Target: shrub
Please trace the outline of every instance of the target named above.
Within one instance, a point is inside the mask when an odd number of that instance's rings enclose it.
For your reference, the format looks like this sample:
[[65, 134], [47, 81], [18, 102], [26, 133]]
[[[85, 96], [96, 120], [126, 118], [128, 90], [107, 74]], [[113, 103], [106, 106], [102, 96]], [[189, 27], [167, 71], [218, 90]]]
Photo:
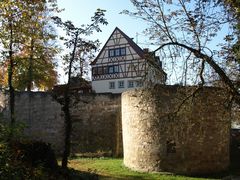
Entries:
[[31, 167], [37, 167], [40, 165], [45, 168], [56, 169], [57, 167], [57, 162], [55, 154], [50, 145], [44, 142], [38, 141], [14, 141], [16, 142], [12, 142], [10, 145], [16, 155], [16, 157], [17, 159], [22, 161], [23, 162], [27, 165]]
[[5, 180], [14, 179], [18, 180], [25, 179], [23, 180], [34, 179], [57, 179], [57, 173], [53, 170], [56, 170], [57, 166], [57, 162], [54, 153], [49, 144], [43, 143], [45, 142], [20, 140], [21, 138], [19, 125], [17, 128], [8, 128], [10, 127], [0, 122], [0, 174], [1, 180]]

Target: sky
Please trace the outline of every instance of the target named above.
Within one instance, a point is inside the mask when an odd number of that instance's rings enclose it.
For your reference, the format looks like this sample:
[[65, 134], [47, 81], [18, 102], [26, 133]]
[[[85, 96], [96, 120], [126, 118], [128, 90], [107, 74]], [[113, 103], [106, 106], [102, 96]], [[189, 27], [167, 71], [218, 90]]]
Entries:
[[[104, 45], [115, 28], [116, 27], [120, 28], [126, 34], [131, 38], [142, 48], [150, 48], [150, 50], [154, 50], [158, 47], [151, 46], [147, 37], [143, 35], [143, 30], [147, 27], [147, 23], [142, 20], [119, 13], [123, 11], [123, 10], [127, 10], [134, 11], [135, 9], [130, 0], [58, 0], [58, 7], [65, 10], [57, 15], [62, 18], [63, 21], [70, 20], [78, 27], [83, 24], [89, 24], [94, 13], [98, 8], [106, 10], [106, 18], [108, 22], [108, 26], [101, 26], [102, 32], [95, 33], [91, 36], [92, 40], [99, 39], [102, 44], [100, 48]], [[60, 84], [65, 83], [67, 79], [63, 70], [61, 64], [57, 72], [60, 72], [59, 81]], [[214, 40], [212, 46], [217, 47]], [[169, 77], [168, 80], [175, 82], [176, 79], [172, 80]], [[163, 62], [163, 65], [166, 66], [166, 63]], [[222, 36], [220, 40], [221, 42], [223, 37]], [[224, 34], [223, 32], [219, 35]]]
[[[146, 23], [138, 19], [131, 17], [127, 15], [120, 14], [121, 11], [125, 10], [130, 10], [134, 9], [133, 5], [131, 4], [130, 0], [58, 0], [58, 7], [65, 10], [57, 15], [62, 18], [63, 21], [70, 20], [77, 26], [79, 26], [82, 24], [89, 24], [94, 13], [98, 8], [106, 10], [106, 18], [108, 22], [108, 26], [101, 26], [102, 32], [94, 33], [92, 37], [94, 39], [99, 39], [101, 43], [101, 47], [103, 46], [115, 28], [115, 26], [119, 28], [130, 37], [135, 39], [134, 40], [140, 47], [144, 48], [148, 48], [149, 46], [147, 42], [147, 38], [143, 35], [143, 31], [146, 27]], [[60, 64], [60, 72], [59, 83], [66, 83], [66, 78]]]
[[124, 32], [130, 37], [136, 39], [136, 33], [139, 33], [138, 38], [138, 42], [144, 42], [144, 37], [140, 35], [144, 29], [144, 23], [140, 20], [126, 15], [118, 14], [125, 9], [130, 10], [134, 8], [130, 1], [131, 0], [58, 0], [58, 4], [59, 8], [64, 8], [65, 10], [58, 15], [64, 20], [70, 20], [76, 25], [80, 26], [81, 24], [85, 24], [90, 23], [90, 19], [94, 14], [94, 13], [98, 8], [106, 10], [106, 18], [108, 22], [108, 26], [102, 26], [102, 33], [93, 34], [104, 44], [115, 28], [116, 27], [120, 28]]

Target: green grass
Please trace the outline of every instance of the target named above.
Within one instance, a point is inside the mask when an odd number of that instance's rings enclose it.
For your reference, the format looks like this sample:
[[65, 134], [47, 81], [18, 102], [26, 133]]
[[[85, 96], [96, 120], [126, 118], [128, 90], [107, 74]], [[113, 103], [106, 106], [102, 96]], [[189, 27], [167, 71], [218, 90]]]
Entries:
[[167, 173], [142, 173], [133, 171], [127, 168], [123, 165], [123, 161], [122, 159], [102, 158], [75, 158], [77, 159], [72, 159], [69, 164], [69, 167], [79, 171], [92, 173], [100, 175], [100, 179], [132, 179], [145, 180], [143, 179], [150, 180], [200, 180], [202, 179], [207, 180], [203, 178], [195, 178], [183, 176], [178, 176]]

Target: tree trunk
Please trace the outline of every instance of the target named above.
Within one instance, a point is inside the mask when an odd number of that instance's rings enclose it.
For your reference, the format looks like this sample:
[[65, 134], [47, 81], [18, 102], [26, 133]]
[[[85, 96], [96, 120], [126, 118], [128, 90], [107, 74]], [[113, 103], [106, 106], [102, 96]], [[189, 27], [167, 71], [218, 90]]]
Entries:
[[74, 47], [72, 52], [70, 61], [69, 66], [68, 78], [68, 82], [65, 89], [64, 94], [64, 104], [63, 109], [65, 117], [65, 133], [64, 146], [64, 150], [62, 160], [62, 168], [66, 169], [68, 164], [68, 158], [70, 154], [71, 144], [71, 140], [72, 124], [69, 107], [70, 103], [69, 90], [71, 77], [72, 71], [72, 64], [74, 60], [75, 56], [76, 47], [78, 38], [78, 32], [75, 37], [74, 43]]
[[27, 91], [30, 92], [32, 88], [33, 76], [33, 53], [34, 43], [33, 39], [31, 39], [30, 50], [29, 62], [28, 73], [28, 78]]
[[67, 168], [68, 162], [68, 158], [70, 154], [71, 142], [70, 144], [71, 138], [71, 134], [72, 124], [70, 115], [69, 106], [70, 102], [69, 93], [69, 82], [66, 86], [64, 94], [64, 104], [63, 108], [65, 120], [65, 131], [64, 148], [62, 160], [62, 168]]
[[10, 96], [9, 98], [10, 104], [9, 102], [10, 116], [11, 126], [13, 127], [15, 123], [15, 95], [13, 85], [12, 86], [13, 72], [14, 65], [13, 58], [13, 29], [12, 22], [9, 23], [10, 32], [10, 36], [9, 51], [9, 62], [10, 60], [8, 67], [8, 80], [9, 92]]

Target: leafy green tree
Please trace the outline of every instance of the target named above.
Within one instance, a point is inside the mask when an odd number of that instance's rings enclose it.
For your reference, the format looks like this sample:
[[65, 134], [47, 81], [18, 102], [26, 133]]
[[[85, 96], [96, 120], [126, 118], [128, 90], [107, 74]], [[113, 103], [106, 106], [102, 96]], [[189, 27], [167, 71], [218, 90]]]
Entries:
[[[212, 43], [221, 36], [226, 38], [230, 37], [227, 31], [222, 31], [222, 28], [231, 28], [230, 23], [231, 23], [227, 13], [224, 13], [224, 8], [218, 5], [215, 0], [204, 1], [200, 0], [178, 0], [174, 1], [170, 0], [130, 0], [137, 10], [132, 12], [125, 9], [122, 13], [141, 19], [147, 22], [150, 26], [144, 31], [158, 47], [154, 52], [159, 52], [161, 59], [171, 60], [173, 70], [176, 66], [180, 65], [179, 69], [183, 69], [183, 76], [193, 77], [193, 73], [195, 73], [195, 80], [191, 81], [191, 84], [195, 82], [202, 86], [211, 83], [210, 81], [205, 81], [212, 79], [208, 75], [209, 70], [211, 75], [216, 74], [226, 86], [233, 98], [240, 104], [240, 96], [239, 91], [236, 85], [236, 78], [232, 77], [228, 72], [230, 68], [226, 67], [226, 58], [220, 54], [224, 51], [219, 48], [213, 49]], [[183, 63], [179, 63], [179, 58], [183, 58]]]
[[68, 80], [64, 92], [64, 96], [63, 109], [65, 116], [65, 131], [64, 150], [62, 160], [62, 167], [66, 169], [68, 162], [68, 158], [70, 154], [70, 145], [72, 126], [71, 118], [69, 109], [70, 103], [70, 92], [69, 94], [70, 81], [74, 70], [73, 67], [74, 63], [81, 61], [81, 55], [79, 55], [79, 52], [86, 54], [90, 53], [98, 48], [98, 41], [94, 41], [88, 40], [84, 37], [91, 35], [94, 31], [101, 32], [100, 24], [106, 25], [107, 23], [106, 19], [104, 18], [105, 14], [104, 15], [105, 10], [97, 9], [94, 15], [91, 19], [91, 24], [85, 25], [80, 26], [82, 27], [77, 27], [70, 21], [63, 22], [59, 17], [54, 17], [55, 23], [64, 29], [66, 33], [66, 38], [62, 38], [66, 47], [71, 51], [70, 53], [65, 55], [63, 59], [67, 62], [68, 66], [67, 68]]

